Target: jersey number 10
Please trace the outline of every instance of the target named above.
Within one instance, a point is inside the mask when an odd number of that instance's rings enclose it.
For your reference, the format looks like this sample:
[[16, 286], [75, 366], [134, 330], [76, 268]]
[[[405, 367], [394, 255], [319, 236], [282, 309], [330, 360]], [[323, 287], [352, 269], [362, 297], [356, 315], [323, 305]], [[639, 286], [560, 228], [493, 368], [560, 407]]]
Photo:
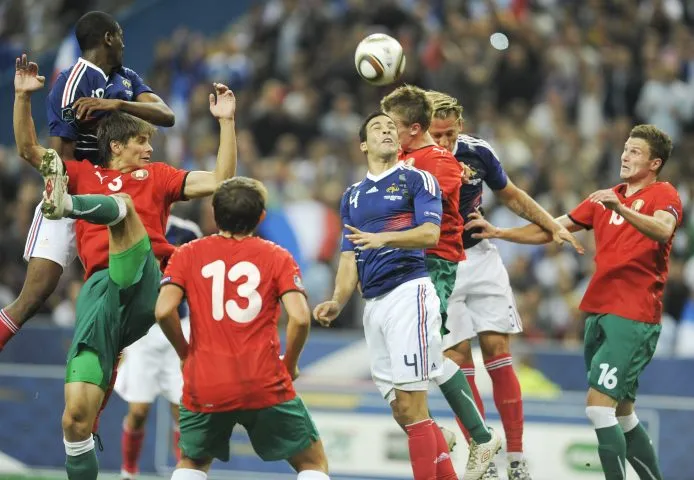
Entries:
[[[262, 298], [257, 289], [260, 283], [260, 272], [256, 265], [250, 262], [243, 261], [233, 265], [227, 270], [225, 262], [221, 260], [217, 260], [202, 267], [201, 272], [203, 277], [212, 279], [211, 299], [212, 307], [212, 315], [215, 321], [222, 321], [225, 313], [233, 321], [240, 323], [248, 323], [254, 320], [260, 312], [262, 307]], [[233, 283], [243, 276], [247, 277], [246, 282], [239, 285], [237, 291], [238, 295], [248, 300], [247, 308], [241, 308], [235, 300], [226, 300], [225, 291], [225, 276]]]

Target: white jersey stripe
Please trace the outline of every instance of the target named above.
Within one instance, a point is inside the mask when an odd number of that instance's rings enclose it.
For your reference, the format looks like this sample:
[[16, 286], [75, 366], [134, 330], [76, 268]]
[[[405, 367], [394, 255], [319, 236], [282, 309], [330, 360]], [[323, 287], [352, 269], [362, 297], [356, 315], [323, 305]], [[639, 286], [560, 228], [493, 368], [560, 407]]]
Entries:
[[80, 76], [80, 71], [85, 69], [87, 67], [79, 60], [73, 67], [64, 88], [61, 105], [62, 109], [69, 105], [69, 100], [70, 92], [75, 84], [76, 77]]
[[87, 70], [87, 66], [85, 64], [81, 70], [80, 70], [79, 74], [76, 78], [72, 85], [70, 95], [68, 99], [68, 102], [66, 106], [72, 104], [74, 101], [79, 84], [82, 78]]

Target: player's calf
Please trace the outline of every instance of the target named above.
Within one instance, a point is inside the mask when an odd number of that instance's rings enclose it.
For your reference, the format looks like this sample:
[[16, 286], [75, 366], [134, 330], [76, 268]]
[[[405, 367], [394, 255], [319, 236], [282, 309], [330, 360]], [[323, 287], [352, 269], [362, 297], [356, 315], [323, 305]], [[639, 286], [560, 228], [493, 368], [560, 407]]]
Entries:
[[291, 457], [287, 461], [298, 474], [298, 480], [329, 480], [328, 471], [328, 463], [322, 442], [319, 438], [307, 448]]
[[51, 260], [33, 257], [29, 260], [25, 282], [17, 299], [6, 307], [0, 310], [0, 352], [5, 345], [18, 331], [27, 320], [34, 316], [50, 295], [54, 292], [63, 270], [61, 266]]

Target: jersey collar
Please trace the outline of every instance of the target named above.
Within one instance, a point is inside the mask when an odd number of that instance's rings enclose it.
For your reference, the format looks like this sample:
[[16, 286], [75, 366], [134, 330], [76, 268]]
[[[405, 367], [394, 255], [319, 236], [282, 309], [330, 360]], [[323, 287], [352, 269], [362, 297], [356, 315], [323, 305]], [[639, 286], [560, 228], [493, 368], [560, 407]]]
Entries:
[[99, 72], [104, 78], [104, 80], [108, 80], [108, 77], [103, 70], [94, 64], [88, 61], [81, 57], [80, 56], [77, 63], [81, 62], [85, 64], [95, 70]]
[[374, 175], [367, 171], [366, 178], [374, 182], [377, 182], [386, 177], [392, 173], [397, 169], [403, 165], [403, 161], [398, 161], [394, 166], [378, 175]]

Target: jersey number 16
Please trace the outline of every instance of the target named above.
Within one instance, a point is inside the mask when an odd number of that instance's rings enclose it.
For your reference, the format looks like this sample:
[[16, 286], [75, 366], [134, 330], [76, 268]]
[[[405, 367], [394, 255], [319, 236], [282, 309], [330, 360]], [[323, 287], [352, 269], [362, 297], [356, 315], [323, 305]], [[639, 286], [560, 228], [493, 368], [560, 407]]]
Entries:
[[[260, 283], [260, 272], [256, 265], [250, 262], [243, 261], [233, 265], [228, 270], [224, 261], [217, 260], [202, 267], [201, 272], [203, 277], [212, 279], [211, 299], [212, 307], [212, 315], [215, 321], [222, 321], [225, 313], [233, 321], [240, 323], [248, 323], [254, 320], [260, 312], [262, 307], [262, 298], [257, 289]], [[227, 300], [225, 294], [225, 275], [231, 283], [244, 276], [248, 279], [237, 287], [238, 295], [248, 300], [248, 307], [242, 308], [234, 299]]]

